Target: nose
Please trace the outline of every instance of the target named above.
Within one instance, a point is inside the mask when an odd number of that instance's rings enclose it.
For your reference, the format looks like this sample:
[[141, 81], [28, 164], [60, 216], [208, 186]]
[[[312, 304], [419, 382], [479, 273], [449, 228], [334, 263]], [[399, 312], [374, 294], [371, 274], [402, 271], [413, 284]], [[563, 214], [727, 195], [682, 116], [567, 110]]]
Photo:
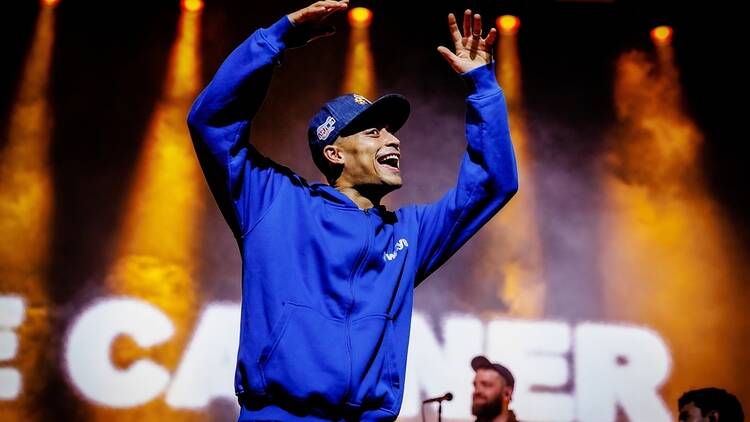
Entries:
[[392, 147], [396, 149], [400, 149], [400, 140], [393, 134], [386, 129], [382, 129], [386, 132], [386, 138], [385, 145], [388, 146]]

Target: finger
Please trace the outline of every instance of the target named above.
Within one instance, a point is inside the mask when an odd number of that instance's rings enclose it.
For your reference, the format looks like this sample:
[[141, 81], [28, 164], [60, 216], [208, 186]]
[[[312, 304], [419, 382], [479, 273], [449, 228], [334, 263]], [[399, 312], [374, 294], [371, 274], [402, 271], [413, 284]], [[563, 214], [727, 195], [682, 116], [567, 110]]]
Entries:
[[472, 36], [477, 37], [481, 37], [482, 27], [480, 14], [475, 14], [473, 17], [473, 23]]
[[486, 47], [490, 47], [493, 45], [497, 38], [497, 31], [495, 28], [491, 28], [489, 33], [485, 39], [485, 45]]
[[471, 17], [472, 13], [471, 10], [467, 9], [464, 13], [463, 22], [463, 36], [466, 37], [470, 36], [471, 32]]
[[454, 53], [447, 48], [443, 46], [439, 46], [437, 49], [438, 51], [443, 57], [452, 67], [459, 58]]
[[476, 55], [480, 45], [481, 37], [481, 18], [479, 14], [474, 14], [472, 20], [472, 31], [470, 41], [469, 50], [470, 58], [473, 59]]
[[317, 5], [321, 5], [325, 7], [331, 7], [338, 8], [343, 7], [348, 5], [348, 0], [337, 1], [335, 0], [325, 0], [317, 3]]
[[316, 10], [316, 17], [318, 22], [322, 21], [331, 15], [337, 12], [344, 10], [348, 7], [348, 0], [341, 1], [329, 0], [318, 2]]
[[325, 0], [317, 3], [314, 5], [314, 9], [319, 12], [323, 12], [323, 13], [336, 11], [346, 9], [348, 6], [348, 1]]
[[449, 29], [454, 43], [457, 48], [460, 45], [462, 37], [460, 32], [458, 28], [457, 22], [454, 15], [451, 12], [448, 16]]
[[321, 1], [320, 7], [321, 6], [327, 11], [336, 11], [346, 9], [348, 6], [348, 0], [344, 1], [327, 0], [322, 2]]

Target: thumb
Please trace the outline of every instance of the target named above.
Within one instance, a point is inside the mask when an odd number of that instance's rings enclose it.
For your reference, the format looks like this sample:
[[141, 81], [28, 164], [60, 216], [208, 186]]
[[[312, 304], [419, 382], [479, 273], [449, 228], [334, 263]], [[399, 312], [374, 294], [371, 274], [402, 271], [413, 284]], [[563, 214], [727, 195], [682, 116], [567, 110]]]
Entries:
[[456, 67], [456, 63], [459, 58], [451, 51], [447, 48], [443, 46], [438, 46], [437, 50], [450, 65], [455, 69]]

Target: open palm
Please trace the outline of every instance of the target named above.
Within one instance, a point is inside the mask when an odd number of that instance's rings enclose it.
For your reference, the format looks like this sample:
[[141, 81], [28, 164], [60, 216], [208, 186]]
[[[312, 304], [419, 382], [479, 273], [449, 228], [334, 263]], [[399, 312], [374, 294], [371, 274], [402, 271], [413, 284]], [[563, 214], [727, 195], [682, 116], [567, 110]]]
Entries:
[[463, 16], [463, 35], [460, 31], [455, 17], [452, 13], [448, 15], [449, 28], [454, 43], [455, 53], [449, 49], [443, 46], [438, 47], [438, 50], [455, 71], [459, 73], [464, 73], [480, 66], [488, 64], [492, 61], [492, 49], [497, 36], [497, 32], [495, 28], [491, 29], [485, 38], [481, 38], [482, 28], [481, 18], [479, 14], [472, 15], [471, 10], [466, 10]]

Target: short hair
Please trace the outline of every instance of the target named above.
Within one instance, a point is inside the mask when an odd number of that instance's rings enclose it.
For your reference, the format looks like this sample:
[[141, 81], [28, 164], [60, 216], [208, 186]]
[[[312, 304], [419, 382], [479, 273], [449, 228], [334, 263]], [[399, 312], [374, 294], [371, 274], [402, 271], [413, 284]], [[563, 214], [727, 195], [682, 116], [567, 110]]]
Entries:
[[701, 412], [704, 417], [712, 411], [717, 411], [720, 416], [720, 422], [744, 422], [744, 413], [741, 405], [737, 397], [723, 389], [712, 387], [686, 391], [678, 400], [678, 410], [692, 402]]

